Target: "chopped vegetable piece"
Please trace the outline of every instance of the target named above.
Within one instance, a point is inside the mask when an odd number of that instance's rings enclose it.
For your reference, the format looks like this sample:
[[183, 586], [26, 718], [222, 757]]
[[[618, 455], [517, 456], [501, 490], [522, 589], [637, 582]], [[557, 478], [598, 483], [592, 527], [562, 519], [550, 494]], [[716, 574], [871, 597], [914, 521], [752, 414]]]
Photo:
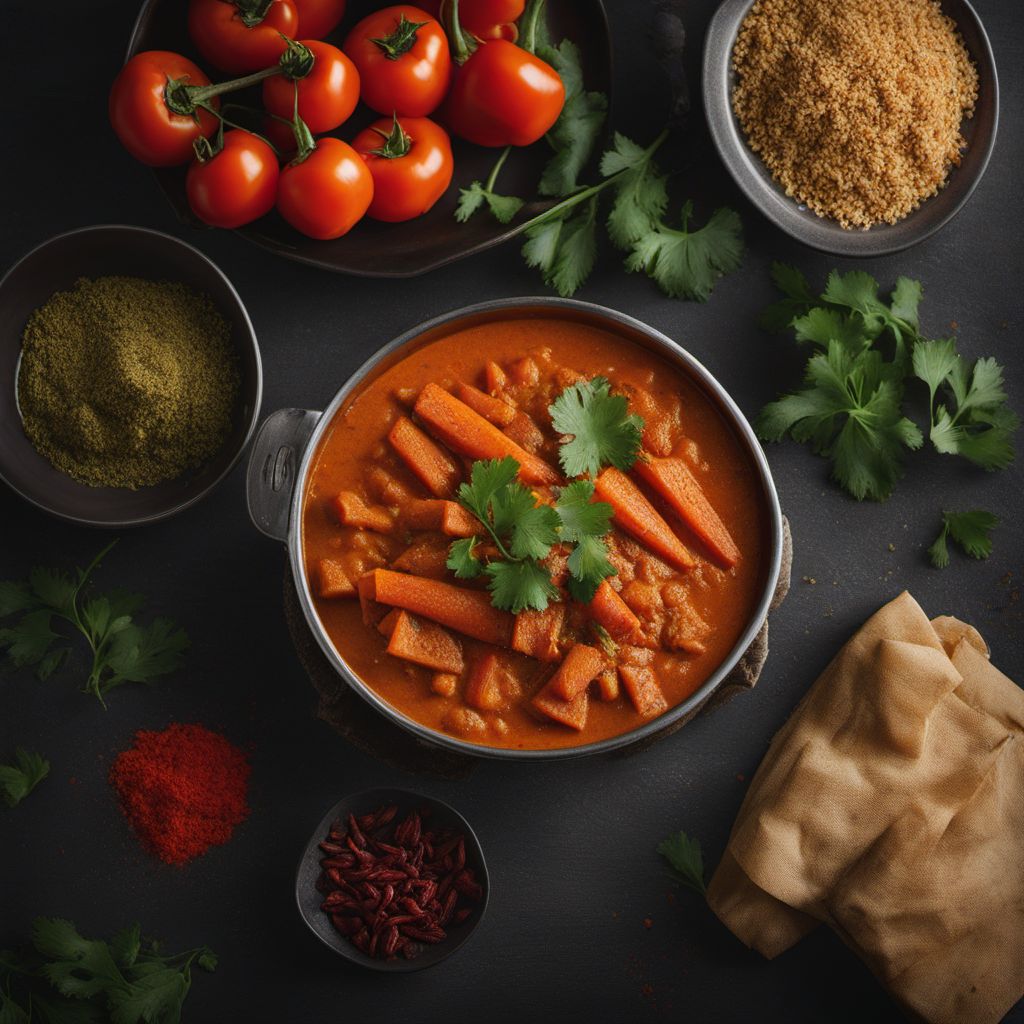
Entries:
[[458, 640], [440, 626], [428, 621], [422, 621], [405, 611], [399, 611], [387, 648], [387, 653], [439, 671], [459, 674], [465, 669], [461, 645]]
[[607, 660], [601, 651], [588, 645], [577, 643], [569, 650], [565, 658], [548, 683], [547, 688], [553, 696], [570, 702], [586, 690], [587, 686], [607, 667]]
[[613, 640], [620, 641], [630, 638], [639, 633], [642, 624], [638, 618], [608, 581], [602, 581], [589, 605], [589, 609], [595, 621], [606, 630]]
[[488, 361], [485, 365], [485, 375], [488, 392], [493, 396], [498, 394], [506, 388], [507, 384], [507, 376], [502, 368], [495, 361]]
[[500, 646], [509, 647], [513, 621], [512, 615], [494, 607], [487, 592], [461, 588], [445, 582], [381, 569], [367, 575], [371, 579], [372, 599], [379, 603], [399, 607], [423, 616], [471, 637]]
[[451, 697], [456, 694], [458, 685], [458, 676], [451, 673], [435, 673], [431, 680], [431, 691], [440, 696], [447, 697]]
[[370, 506], [357, 493], [350, 491], [342, 491], [336, 497], [334, 503], [338, 519], [342, 525], [372, 530], [376, 532], [389, 533], [394, 529], [394, 520], [388, 509], [382, 506]]
[[734, 566], [739, 558], [739, 550], [721, 519], [708, 500], [700, 484], [683, 459], [646, 457], [639, 460], [634, 467], [636, 474], [653, 488], [682, 520], [707, 546], [716, 559], [727, 568]]
[[529, 609], [516, 614], [511, 645], [514, 650], [544, 662], [554, 662], [559, 660], [560, 654], [558, 643], [565, 616], [565, 605], [561, 602], [549, 604], [545, 610], [540, 611]]
[[470, 513], [456, 502], [442, 499], [422, 499], [408, 503], [403, 511], [403, 520], [409, 528], [417, 530], [437, 530], [448, 536], [466, 538], [475, 536], [480, 531], [480, 525]]
[[417, 478], [438, 498], [451, 497], [462, 475], [455, 460], [406, 417], [400, 417], [394, 424], [388, 435], [389, 442]]
[[398, 609], [392, 608], [377, 624], [377, 629], [381, 634], [390, 639], [393, 633], [399, 617], [403, 613]]
[[609, 503], [614, 508], [613, 519], [617, 525], [674, 566], [685, 570], [695, 567], [695, 559], [679, 539], [668, 524], [630, 478], [614, 467], [607, 467], [595, 480], [595, 493], [600, 499]]
[[447, 543], [437, 538], [426, 538], [412, 544], [393, 561], [391, 568], [416, 575], [443, 578], [445, 574], [448, 551]]
[[658, 684], [652, 669], [648, 667], [625, 665], [618, 665], [618, 672], [624, 687], [638, 713], [644, 718], [651, 718], [660, 714], [668, 708], [668, 704]]
[[518, 477], [526, 484], [555, 484], [558, 480], [558, 474], [541, 459], [524, 450], [467, 405], [431, 382], [423, 388], [417, 401], [414, 411], [433, 433], [454, 450], [477, 459], [490, 459], [515, 458], [519, 465]]
[[666, 609], [666, 619], [662, 638], [664, 646], [674, 650], [681, 650], [696, 656], [705, 654], [707, 650], [705, 642], [711, 629], [687, 601]]
[[532, 705], [538, 711], [560, 723], [581, 732], [585, 727], [589, 705], [589, 694], [584, 690], [574, 699], [570, 701], [562, 700], [552, 693], [549, 683], [533, 698]]
[[597, 677], [598, 695], [602, 701], [609, 702], [616, 700], [620, 695], [620, 686], [617, 672], [615, 668], [611, 667], [605, 670]]
[[376, 625], [389, 613], [389, 608], [377, 602], [374, 598], [375, 589], [373, 573], [369, 571], [358, 580], [356, 587], [362, 614], [362, 620], [364, 624], [371, 627]]
[[504, 703], [501, 687], [502, 664], [497, 652], [488, 652], [478, 659], [474, 664], [467, 682], [465, 693], [466, 704], [483, 711], [498, 711]]
[[476, 412], [492, 423], [500, 427], [508, 426], [516, 418], [517, 412], [515, 407], [508, 402], [491, 396], [468, 384], [461, 383], [456, 386], [457, 397]]
[[320, 559], [318, 565], [318, 593], [322, 598], [330, 598], [356, 597], [356, 588], [349, 578], [343, 564], [333, 559]]

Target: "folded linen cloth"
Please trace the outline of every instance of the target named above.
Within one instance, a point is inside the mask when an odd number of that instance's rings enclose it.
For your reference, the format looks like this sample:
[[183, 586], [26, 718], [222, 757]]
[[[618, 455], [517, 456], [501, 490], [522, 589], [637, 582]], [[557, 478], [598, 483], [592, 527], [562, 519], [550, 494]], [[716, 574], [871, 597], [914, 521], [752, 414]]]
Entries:
[[1024, 691], [989, 663], [987, 647], [976, 629], [947, 616], [930, 621], [906, 592], [876, 613], [836, 656], [774, 739], [753, 779], [707, 893], [710, 907], [741, 940], [771, 959], [823, 921], [833, 928], [863, 959], [910, 1015], [938, 1024], [995, 1024], [1024, 993]]

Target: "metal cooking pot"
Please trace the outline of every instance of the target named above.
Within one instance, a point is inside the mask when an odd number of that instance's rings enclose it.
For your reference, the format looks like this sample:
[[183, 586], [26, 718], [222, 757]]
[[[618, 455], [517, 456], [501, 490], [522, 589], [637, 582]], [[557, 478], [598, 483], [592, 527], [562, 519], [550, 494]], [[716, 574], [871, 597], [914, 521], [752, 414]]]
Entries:
[[[666, 336], [643, 323], [617, 311], [589, 303], [550, 297], [492, 300], [439, 316], [398, 336], [366, 361], [343, 385], [325, 411], [282, 409], [269, 416], [260, 427], [251, 453], [247, 478], [247, 497], [250, 517], [261, 532], [286, 544], [298, 597], [306, 620], [326, 658], [346, 683], [374, 708], [420, 740], [472, 756], [512, 760], [548, 760], [604, 753], [644, 739], [666, 728], [701, 705], [726, 678], [764, 624], [780, 573], [783, 543], [782, 519], [777, 492], [763, 451], [744, 415], [718, 381], [695, 359]], [[302, 510], [308, 475], [323, 436], [334, 418], [358, 389], [416, 349], [454, 331], [493, 320], [524, 319], [533, 317], [570, 319], [610, 331], [663, 356], [684, 371], [724, 414], [749, 455], [752, 470], [760, 481], [766, 517], [767, 557], [759, 598], [745, 630], [721, 665], [693, 695], [661, 716], [621, 735], [580, 746], [539, 750], [506, 749], [471, 743], [427, 727], [403, 715], [357, 677], [328, 637], [317, 615], [304, 569]]]

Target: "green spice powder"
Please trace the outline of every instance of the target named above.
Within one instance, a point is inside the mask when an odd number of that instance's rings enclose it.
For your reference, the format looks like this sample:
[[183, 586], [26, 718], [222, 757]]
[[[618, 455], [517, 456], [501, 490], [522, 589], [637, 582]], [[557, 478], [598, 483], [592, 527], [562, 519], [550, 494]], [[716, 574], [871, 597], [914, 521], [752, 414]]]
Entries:
[[230, 430], [239, 390], [238, 360], [230, 342], [230, 329], [208, 298], [181, 284], [114, 276], [78, 280], [71, 291], [57, 293], [30, 317], [24, 333], [17, 392], [25, 431], [35, 448], [57, 468], [88, 485], [136, 489], [177, 477], [205, 461], [219, 449]]

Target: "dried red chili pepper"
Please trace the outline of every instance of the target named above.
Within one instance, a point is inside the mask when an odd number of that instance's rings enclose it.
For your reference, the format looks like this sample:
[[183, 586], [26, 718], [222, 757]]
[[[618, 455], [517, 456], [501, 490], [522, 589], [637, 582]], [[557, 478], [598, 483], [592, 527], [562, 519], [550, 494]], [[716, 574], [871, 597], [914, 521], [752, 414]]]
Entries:
[[230, 839], [235, 827], [248, 816], [247, 786], [250, 770], [245, 754], [222, 736], [198, 724], [175, 724], [162, 731], [138, 731], [134, 745], [117, 756], [111, 768], [109, 779], [118, 794], [123, 811], [145, 846], [166, 863], [183, 863]]
[[465, 837], [452, 831], [425, 827], [422, 814], [414, 811], [392, 827], [399, 808], [386, 805], [369, 814], [335, 822], [320, 846], [325, 855], [321, 860], [322, 872], [316, 887], [325, 896], [320, 908], [329, 915], [335, 928], [369, 956], [391, 959], [401, 955], [411, 960], [421, 953], [423, 944], [437, 944], [447, 939], [446, 924], [464, 922], [473, 913], [473, 905], [458, 907], [459, 900], [475, 905], [484, 895], [472, 869], [466, 866]]

